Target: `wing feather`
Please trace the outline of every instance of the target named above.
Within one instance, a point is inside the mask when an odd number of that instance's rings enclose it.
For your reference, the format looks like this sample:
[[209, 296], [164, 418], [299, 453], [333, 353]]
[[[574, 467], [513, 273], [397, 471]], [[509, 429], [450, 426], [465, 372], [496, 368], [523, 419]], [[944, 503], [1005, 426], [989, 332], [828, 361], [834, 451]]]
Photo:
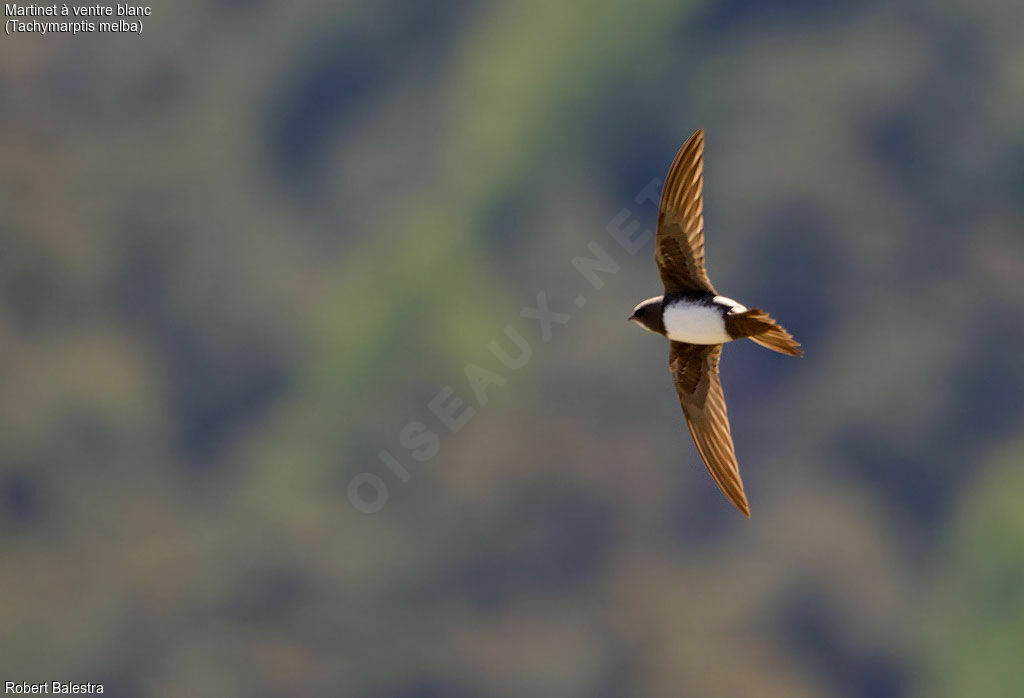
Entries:
[[666, 291], [699, 292], [717, 294], [706, 273], [702, 192], [703, 188], [703, 160], [704, 138], [703, 130], [697, 130], [678, 152], [664, 183], [657, 228], [655, 259]]
[[721, 345], [696, 345], [673, 341], [670, 350], [670, 367], [689, 430], [699, 453], [713, 479], [730, 501], [749, 518], [750, 511], [736, 459], [719, 372]]

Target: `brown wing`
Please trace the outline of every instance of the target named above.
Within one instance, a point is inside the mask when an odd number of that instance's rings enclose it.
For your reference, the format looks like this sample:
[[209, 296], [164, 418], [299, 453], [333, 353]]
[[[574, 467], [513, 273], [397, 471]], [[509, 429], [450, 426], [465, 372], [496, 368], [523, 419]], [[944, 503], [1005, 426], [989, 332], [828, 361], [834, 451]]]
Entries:
[[679, 151], [668, 173], [662, 192], [657, 229], [655, 259], [666, 291], [695, 291], [717, 294], [705, 271], [703, 207], [702, 202], [704, 130], [697, 130]]
[[735, 455], [719, 373], [720, 345], [696, 345], [671, 341], [670, 366], [681, 405], [693, 440], [709, 472], [724, 494], [749, 518], [750, 513]]

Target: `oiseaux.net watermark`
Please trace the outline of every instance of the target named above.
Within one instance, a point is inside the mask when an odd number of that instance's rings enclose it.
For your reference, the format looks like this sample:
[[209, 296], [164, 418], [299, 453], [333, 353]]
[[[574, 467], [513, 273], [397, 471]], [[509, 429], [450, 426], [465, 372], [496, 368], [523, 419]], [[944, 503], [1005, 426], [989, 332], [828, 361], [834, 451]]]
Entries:
[[[468, 404], [450, 384], [442, 387], [426, 405], [426, 410], [440, 423], [441, 429], [431, 429], [424, 421], [409, 421], [398, 431], [398, 442], [405, 452], [402, 456], [424, 465], [438, 455], [441, 449], [443, 436], [456, 434], [466, 426], [489, 401], [488, 389], [507, 384], [508, 373], [521, 371], [533, 357], [533, 344], [510, 324], [506, 324], [501, 338], [490, 341], [486, 348], [502, 368], [495, 370], [468, 361], [462, 368], [475, 404]], [[361, 472], [352, 477], [348, 486], [348, 499], [354, 508], [365, 514], [377, 513], [384, 507], [390, 496], [389, 484], [406, 483], [412, 479], [412, 472], [390, 449], [381, 449], [377, 455], [383, 467]], [[652, 229], [643, 227], [630, 208], [623, 208], [605, 225], [605, 232], [630, 256], [636, 255], [654, 236]], [[590, 240], [586, 246], [591, 256], [572, 257], [571, 264], [593, 290], [600, 290], [605, 282], [601, 274], [617, 274], [621, 266], [598, 240]], [[545, 290], [536, 293], [536, 304], [523, 307], [519, 316], [536, 322], [541, 343], [551, 342], [557, 326], [567, 325], [572, 319], [571, 313], [552, 310]], [[633, 199], [637, 205], [652, 203], [657, 207], [663, 180], [654, 177]], [[587, 297], [581, 293], [572, 302], [581, 310], [587, 303]]]

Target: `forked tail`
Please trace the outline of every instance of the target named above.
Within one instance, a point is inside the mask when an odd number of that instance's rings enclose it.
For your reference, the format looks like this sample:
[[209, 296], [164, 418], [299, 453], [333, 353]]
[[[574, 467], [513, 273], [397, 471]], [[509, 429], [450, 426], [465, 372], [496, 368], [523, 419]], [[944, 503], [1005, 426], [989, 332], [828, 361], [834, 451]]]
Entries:
[[727, 328], [730, 334], [737, 338], [746, 337], [760, 345], [777, 352], [799, 357], [803, 357], [803, 352], [799, 349], [800, 343], [795, 341], [791, 335], [766, 312], [756, 307], [743, 312], [727, 316]]

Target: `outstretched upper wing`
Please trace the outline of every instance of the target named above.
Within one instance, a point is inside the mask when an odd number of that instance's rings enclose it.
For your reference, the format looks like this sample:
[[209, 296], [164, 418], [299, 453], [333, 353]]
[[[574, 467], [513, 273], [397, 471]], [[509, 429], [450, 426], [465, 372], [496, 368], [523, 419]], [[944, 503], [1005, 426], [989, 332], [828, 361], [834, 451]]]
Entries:
[[716, 293], [705, 271], [703, 207], [702, 202], [704, 130], [697, 130], [678, 152], [664, 183], [657, 227], [655, 258], [666, 292], [680, 291]]
[[671, 341], [670, 366], [677, 391], [690, 433], [709, 472], [724, 494], [749, 518], [750, 512], [736, 460], [719, 372], [721, 345], [697, 345]]

